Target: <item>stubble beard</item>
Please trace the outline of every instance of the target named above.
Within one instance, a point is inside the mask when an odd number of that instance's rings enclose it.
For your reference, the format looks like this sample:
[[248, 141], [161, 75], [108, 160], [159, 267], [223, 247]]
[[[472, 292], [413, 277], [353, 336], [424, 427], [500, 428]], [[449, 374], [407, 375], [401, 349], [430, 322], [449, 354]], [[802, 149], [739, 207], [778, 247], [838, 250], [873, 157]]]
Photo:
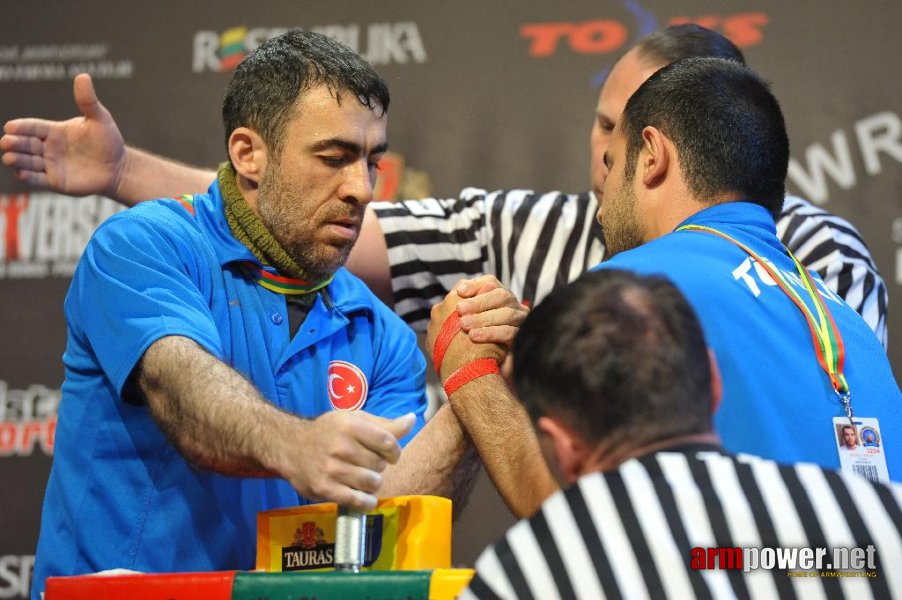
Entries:
[[607, 258], [611, 257], [621, 252], [633, 249], [643, 244], [643, 237], [637, 211], [637, 197], [635, 192], [625, 181], [617, 191], [618, 197], [615, 202], [607, 202], [602, 211], [602, 227], [604, 236]]
[[324, 280], [332, 276], [345, 263], [354, 243], [348, 244], [340, 249], [324, 243], [323, 248], [318, 248], [315, 238], [315, 228], [319, 227], [321, 223], [311, 223], [297, 224], [297, 215], [292, 215], [288, 207], [300, 205], [304, 200], [293, 193], [289, 189], [274, 173], [279, 168], [276, 164], [274, 169], [267, 169], [262, 178], [258, 192], [258, 209], [259, 217], [267, 229], [287, 254], [312, 280]]

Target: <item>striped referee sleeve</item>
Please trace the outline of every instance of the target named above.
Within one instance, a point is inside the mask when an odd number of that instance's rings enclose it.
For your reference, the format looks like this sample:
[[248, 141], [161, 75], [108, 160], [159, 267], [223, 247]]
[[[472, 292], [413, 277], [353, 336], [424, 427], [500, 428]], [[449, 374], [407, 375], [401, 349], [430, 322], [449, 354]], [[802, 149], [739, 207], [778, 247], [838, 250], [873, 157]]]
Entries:
[[597, 203], [590, 194], [536, 193], [529, 190], [506, 190], [491, 192], [474, 188], [465, 188], [456, 199], [433, 199], [372, 203], [387, 243], [396, 312], [417, 331], [425, 331], [432, 305], [441, 301], [459, 279], [492, 274], [519, 298], [535, 304], [553, 290], [571, 281], [602, 260], [603, 251], [599, 227], [596, 221]]
[[391, 273], [395, 310], [402, 318], [419, 331], [426, 331], [431, 306], [443, 300], [458, 279], [475, 277], [488, 271], [488, 257], [486, 251], [487, 238], [483, 213], [486, 207], [485, 196], [477, 193], [466, 197], [462, 194], [460, 198], [446, 200], [430, 199], [392, 203], [380, 202], [372, 203], [385, 237]]
[[797, 257], [802, 264], [819, 274], [829, 288], [845, 299], [848, 304], [862, 316], [881, 341], [882, 345], [887, 348], [886, 314], [888, 301], [888, 292], [866, 245], [857, 230], [846, 220], [831, 214], [798, 197], [787, 196], [780, 216], [777, 222], [777, 233], [781, 240]]

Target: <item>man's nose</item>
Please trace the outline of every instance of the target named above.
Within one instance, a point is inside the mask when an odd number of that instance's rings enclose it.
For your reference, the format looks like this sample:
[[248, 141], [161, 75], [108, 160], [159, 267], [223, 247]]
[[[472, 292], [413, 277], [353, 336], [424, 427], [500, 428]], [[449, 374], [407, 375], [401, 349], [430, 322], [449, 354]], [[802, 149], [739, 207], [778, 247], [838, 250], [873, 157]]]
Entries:
[[364, 205], [370, 202], [373, 198], [374, 178], [368, 160], [359, 160], [348, 166], [345, 170], [345, 179], [342, 184], [340, 192], [343, 199], [354, 199], [359, 203]]

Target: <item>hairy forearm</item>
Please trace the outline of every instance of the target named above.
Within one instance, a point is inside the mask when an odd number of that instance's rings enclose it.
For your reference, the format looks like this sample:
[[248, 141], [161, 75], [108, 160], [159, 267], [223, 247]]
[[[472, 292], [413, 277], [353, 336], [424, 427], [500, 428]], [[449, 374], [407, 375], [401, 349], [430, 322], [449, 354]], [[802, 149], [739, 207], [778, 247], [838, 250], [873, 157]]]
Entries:
[[158, 340], [146, 352], [138, 368], [137, 382], [156, 421], [173, 444], [189, 462], [206, 469], [233, 476], [277, 476], [272, 467], [278, 460], [278, 441], [292, 436], [288, 429], [304, 426], [303, 420], [281, 411], [263, 398], [255, 388], [238, 373], [208, 353], [189, 338], [172, 336]]
[[474, 380], [457, 390], [451, 397], [450, 405], [472, 440], [478, 451], [486, 470], [503, 499], [515, 516], [522, 518], [532, 515], [549, 495], [559, 488], [546, 463], [528, 416], [521, 406], [511, 394], [504, 380], [499, 375], [488, 375]]
[[191, 166], [174, 160], [162, 157], [140, 149], [128, 146], [126, 150], [124, 165], [115, 186], [115, 199], [130, 206], [142, 201], [164, 197], [205, 192], [216, 175], [215, 171]]
[[380, 496], [423, 494], [443, 496], [452, 499], [455, 514], [462, 510], [473, 487], [480, 463], [476, 452], [449, 406], [445, 405], [440, 408], [424, 427], [404, 449], [397, 464], [389, 466], [383, 474], [384, 478]]

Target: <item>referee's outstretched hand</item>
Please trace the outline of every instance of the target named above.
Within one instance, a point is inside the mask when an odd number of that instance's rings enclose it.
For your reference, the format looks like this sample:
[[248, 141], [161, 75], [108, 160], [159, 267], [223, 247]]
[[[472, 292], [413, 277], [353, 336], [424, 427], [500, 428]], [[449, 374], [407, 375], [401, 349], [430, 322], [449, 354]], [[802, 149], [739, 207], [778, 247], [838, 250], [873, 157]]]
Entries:
[[29, 184], [76, 196], [95, 194], [117, 197], [116, 191], [126, 163], [126, 151], [123, 138], [111, 114], [98, 100], [91, 77], [83, 72], [75, 77], [73, 83], [74, 99], [81, 116], [62, 121], [56, 121], [33, 118], [20, 118], [7, 121], [0, 142], [3, 164], [13, 169], [16, 178]]

